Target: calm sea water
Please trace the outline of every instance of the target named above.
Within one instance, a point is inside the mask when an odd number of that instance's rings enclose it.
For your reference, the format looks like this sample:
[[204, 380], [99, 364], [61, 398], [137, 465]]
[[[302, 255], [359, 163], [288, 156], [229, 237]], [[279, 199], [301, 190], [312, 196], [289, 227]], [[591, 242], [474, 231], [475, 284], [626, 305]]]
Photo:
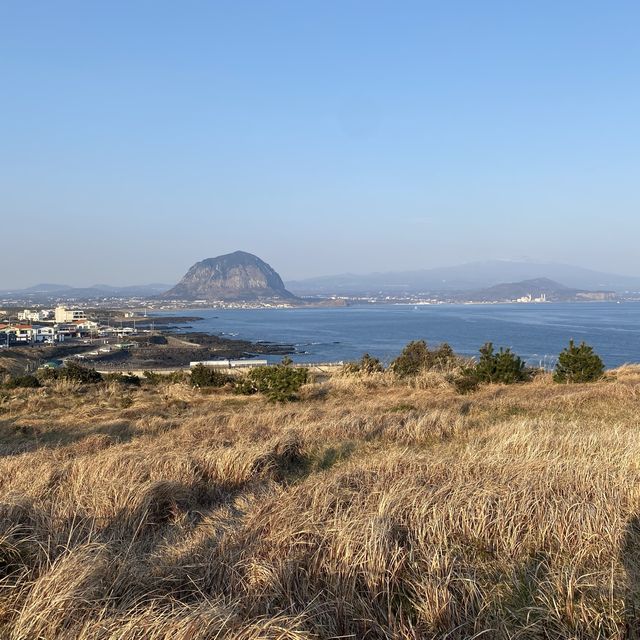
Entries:
[[555, 357], [571, 338], [591, 344], [610, 368], [629, 362], [640, 362], [640, 303], [549, 303], [542, 304], [450, 305], [426, 306], [398, 305], [362, 306], [339, 308], [241, 310], [197, 310], [195, 314], [204, 318], [183, 331], [191, 330], [251, 340], [293, 344], [297, 351], [294, 360], [307, 362], [345, 361], [359, 358], [365, 351], [387, 361], [396, 355], [409, 340], [422, 339], [433, 345], [446, 341], [460, 354], [473, 355], [484, 342], [491, 341], [497, 346], [509, 347], [531, 363], [553, 366]]

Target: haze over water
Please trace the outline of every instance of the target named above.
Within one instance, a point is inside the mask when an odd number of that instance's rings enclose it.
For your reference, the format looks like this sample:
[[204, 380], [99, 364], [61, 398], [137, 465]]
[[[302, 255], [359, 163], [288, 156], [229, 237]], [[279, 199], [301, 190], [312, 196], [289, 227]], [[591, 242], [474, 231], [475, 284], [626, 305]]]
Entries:
[[640, 303], [548, 303], [543, 304], [443, 305], [414, 306], [410, 305], [355, 306], [346, 308], [308, 309], [198, 310], [194, 315], [204, 318], [183, 331], [195, 330], [256, 341], [260, 340], [294, 344], [298, 351], [293, 360], [304, 362], [346, 361], [356, 359], [367, 352], [389, 362], [409, 340], [424, 339], [433, 345], [446, 341], [459, 353], [473, 356], [484, 342], [491, 341], [497, 346], [510, 347], [531, 364], [553, 366], [557, 354], [567, 345], [570, 338], [580, 341], [584, 340], [594, 347], [609, 368], [632, 362], [640, 362]]

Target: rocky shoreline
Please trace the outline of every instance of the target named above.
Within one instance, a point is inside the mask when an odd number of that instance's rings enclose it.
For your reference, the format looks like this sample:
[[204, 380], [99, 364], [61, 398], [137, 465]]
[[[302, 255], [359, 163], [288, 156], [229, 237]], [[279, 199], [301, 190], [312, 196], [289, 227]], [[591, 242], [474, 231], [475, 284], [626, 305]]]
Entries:
[[137, 370], [188, 367], [190, 362], [199, 360], [234, 359], [250, 358], [257, 356], [284, 356], [296, 352], [293, 345], [267, 343], [226, 338], [201, 332], [179, 332], [169, 329], [146, 336], [140, 336], [132, 339], [132, 347], [111, 352], [92, 359], [86, 359], [86, 363], [101, 369], [128, 369]]
[[[273, 343], [264, 341], [254, 342], [191, 330], [191, 323], [195, 323], [202, 318], [195, 316], [158, 316], [142, 318], [110, 318], [111, 322], [124, 327], [152, 329], [153, 331], [125, 338], [126, 346], [119, 348], [115, 344], [83, 343], [78, 342], [52, 345], [38, 345], [17, 347], [0, 354], [0, 369], [15, 373], [30, 371], [46, 362], [76, 356], [83, 365], [103, 370], [148, 370], [187, 368], [190, 362], [198, 360], [239, 359], [257, 357], [290, 355], [296, 352], [294, 345]], [[103, 352], [101, 346], [111, 350]]]

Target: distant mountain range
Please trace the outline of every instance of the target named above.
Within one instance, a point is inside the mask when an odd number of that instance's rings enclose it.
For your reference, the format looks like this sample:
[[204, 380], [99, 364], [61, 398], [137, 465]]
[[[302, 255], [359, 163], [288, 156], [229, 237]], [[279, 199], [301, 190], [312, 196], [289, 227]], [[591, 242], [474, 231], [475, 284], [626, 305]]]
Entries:
[[201, 261], [193, 265], [176, 286], [160, 283], [119, 287], [101, 284], [80, 288], [62, 284], [45, 283], [22, 289], [0, 291], [0, 297], [47, 302], [58, 300], [113, 298], [146, 298], [182, 300], [299, 300], [298, 296], [345, 296], [433, 294], [449, 298], [484, 300], [514, 299], [531, 294], [537, 298], [542, 292], [550, 299], [587, 299], [584, 294], [640, 292], [640, 277], [611, 274], [565, 264], [525, 262], [498, 260], [470, 263], [449, 267], [410, 271], [362, 274], [342, 274], [285, 282], [273, 268], [255, 255], [240, 250], [232, 253]]
[[525, 299], [529, 296], [533, 299], [539, 299], [544, 296], [545, 300], [550, 302], [579, 301], [594, 301], [613, 300], [617, 297], [615, 293], [611, 291], [600, 290], [596, 291], [571, 288], [547, 278], [538, 278], [514, 283], [503, 283], [474, 292], [467, 292], [458, 294], [459, 299], [480, 302], [492, 302], [511, 301], [519, 299]]
[[157, 283], [119, 287], [102, 284], [97, 284], [90, 287], [74, 287], [67, 285], [44, 283], [23, 289], [8, 290], [0, 291], [0, 297], [12, 297], [37, 301], [46, 301], [58, 299], [64, 300], [69, 299], [120, 298], [139, 297], [143, 298], [156, 296], [170, 288], [171, 285]]
[[640, 291], [640, 277], [635, 277], [606, 273], [565, 264], [492, 260], [439, 268], [411, 271], [362, 274], [344, 274], [311, 278], [286, 282], [287, 288], [297, 295], [358, 295], [381, 294], [440, 293], [459, 291], [474, 291], [507, 282], [512, 283], [543, 278], [559, 282], [570, 288], [589, 290], [607, 290], [619, 292]]

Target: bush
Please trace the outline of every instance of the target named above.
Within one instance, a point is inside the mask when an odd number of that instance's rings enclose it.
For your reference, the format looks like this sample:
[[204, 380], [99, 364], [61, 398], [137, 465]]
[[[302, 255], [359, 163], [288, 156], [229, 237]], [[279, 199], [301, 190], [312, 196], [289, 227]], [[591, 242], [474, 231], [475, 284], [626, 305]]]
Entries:
[[442, 370], [446, 370], [460, 365], [461, 360], [455, 353], [452, 347], [447, 343], [441, 343], [435, 350], [431, 351], [432, 363], [431, 369]]
[[141, 387], [141, 378], [130, 372], [125, 374], [121, 373], [115, 373], [104, 375], [104, 379], [107, 383], [111, 381], [127, 386]]
[[475, 372], [478, 378], [479, 382], [512, 384], [527, 381], [531, 379], [532, 373], [531, 369], [527, 368], [525, 362], [508, 348], [505, 349], [501, 347], [497, 353], [494, 352], [494, 348], [492, 342], [487, 342], [480, 350], [481, 357], [475, 367]]
[[211, 367], [208, 367], [202, 364], [199, 364], [191, 369], [190, 379], [192, 386], [201, 388], [202, 387], [222, 387], [227, 384], [234, 381], [233, 377], [227, 374], [221, 372]]
[[580, 345], [576, 346], [573, 340], [570, 340], [569, 346], [562, 351], [559, 355], [558, 362], [554, 372], [554, 381], [560, 383], [579, 383], [596, 381], [602, 377], [604, 373], [604, 365], [602, 360], [594, 351], [592, 347], [588, 345], [583, 341]]
[[476, 390], [480, 384], [480, 381], [476, 373], [475, 366], [463, 368], [457, 375], [452, 375], [448, 380], [454, 387], [459, 394], [466, 394]]
[[533, 371], [526, 366], [525, 362], [508, 348], [500, 348], [496, 354], [492, 342], [487, 342], [480, 350], [480, 358], [476, 364], [463, 368], [457, 376], [453, 377], [450, 381], [459, 393], [468, 393], [474, 390], [482, 383], [494, 383], [511, 384], [525, 382], [531, 379]]
[[309, 373], [307, 368], [295, 368], [281, 364], [274, 366], [265, 366], [253, 368], [240, 380], [236, 384], [235, 388], [237, 393], [246, 394], [263, 393], [271, 402], [281, 402], [297, 400], [300, 387], [307, 382]]
[[400, 377], [416, 376], [423, 369], [429, 368], [430, 360], [430, 353], [425, 340], [410, 341], [404, 348], [400, 355], [392, 362], [391, 367], [394, 373]]
[[162, 380], [165, 377], [153, 371], [146, 370], [142, 372], [146, 381], [153, 386], [157, 386]]
[[22, 388], [37, 388], [41, 387], [40, 382], [36, 376], [32, 375], [24, 375], [20, 376], [16, 376], [11, 378], [5, 383], [5, 387], [9, 389]]
[[76, 382], [83, 384], [94, 384], [102, 381], [103, 377], [100, 373], [93, 369], [82, 366], [72, 361], [66, 361], [64, 367], [58, 368], [43, 368], [38, 371], [38, 377], [41, 381], [56, 380], [64, 380]]
[[429, 349], [427, 343], [423, 340], [409, 342], [401, 353], [391, 364], [391, 368], [395, 374], [401, 378], [415, 376], [422, 371], [429, 370], [445, 370], [453, 367], [459, 365], [460, 361], [449, 344], [444, 343], [433, 350]]
[[349, 375], [361, 374], [370, 375], [376, 373], [384, 372], [384, 367], [379, 359], [369, 355], [368, 353], [365, 353], [359, 361], [346, 363], [342, 368], [342, 374]]

